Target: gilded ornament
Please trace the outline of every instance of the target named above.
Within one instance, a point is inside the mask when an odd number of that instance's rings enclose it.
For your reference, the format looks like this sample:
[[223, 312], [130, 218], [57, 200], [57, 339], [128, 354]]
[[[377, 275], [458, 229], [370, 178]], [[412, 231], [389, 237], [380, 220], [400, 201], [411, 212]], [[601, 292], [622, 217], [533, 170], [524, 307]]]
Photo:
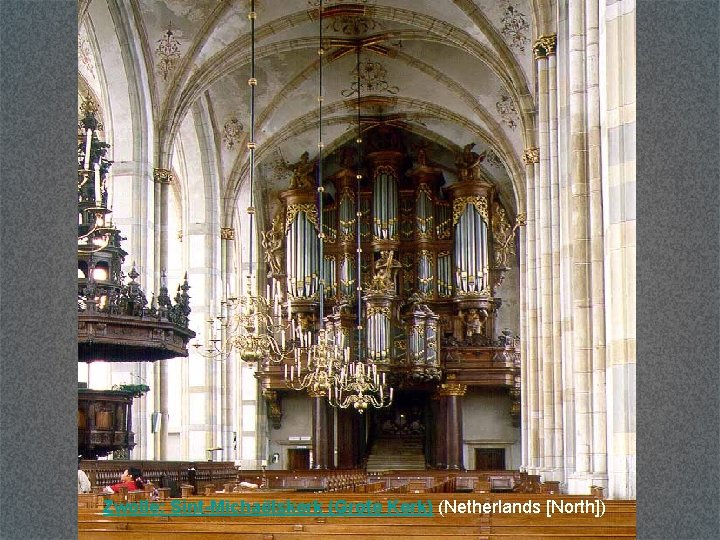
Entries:
[[273, 220], [272, 225], [267, 231], [261, 233], [261, 243], [264, 249], [264, 253], [265, 261], [270, 270], [269, 275], [274, 276], [281, 274], [281, 250], [284, 237], [282, 229], [282, 216], [279, 211]]
[[92, 115], [97, 115], [99, 111], [97, 103], [93, 99], [89, 92], [88, 93], [81, 103], [80, 110], [83, 114], [83, 116]]
[[307, 218], [314, 224], [317, 229], [318, 225], [318, 213], [316, 205], [312, 203], [304, 203], [300, 204], [292, 204], [288, 205], [285, 224], [285, 233], [286, 235], [297, 214], [301, 212], [306, 214]]
[[444, 383], [438, 388], [438, 392], [440, 396], [464, 396], [467, 390], [467, 385], [456, 383]]
[[369, 289], [372, 291], [381, 292], [395, 293], [395, 279], [398, 269], [402, 267], [401, 263], [394, 259], [394, 251], [381, 251], [381, 258], [375, 263], [375, 274], [372, 279]]
[[524, 151], [523, 156], [523, 160], [526, 165], [530, 165], [535, 163], [539, 163], [540, 156], [538, 147], [530, 147]]
[[155, 168], [153, 171], [153, 179], [155, 183], [168, 184], [172, 183], [173, 178], [173, 174], [169, 169], [159, 168]]
[[458, 168], [458, 175], [461, 181], [467, 181], [480, 180], [481, 176], [480, 169], [480, 163], [486, 158], [486, 151], [479, 155], [471, 149], [476, 145], [473, 143], [469, 143], [463, 147], [463, 152], [456, 157], [456, 164]]
[[534, 56], [536, 60], [546, 58], [547, 56], [554, 55], [556, 50], [556, 34], [547, 34], [539, 37], [534, 43], [533, 48]]
[[309, 161], [309, 154], [306, 150], [301, 156], [299, 161], [291, 165], [290, 168], [293, 173], [289, 189], [313, 189], [315, 184], [314, 177], [314, 172], [315, 164]]
[[390, 308], [385, 306], [368, 306], [366, 315], [368, 319], [373, 316], [380, 315], [390, 319]]
[[467, 205], [470, 204], [474, 206], [480, 214], [485, 222], [487, 223], [488, 219], [488, 204], [487, 197], [476, 195], [474, 196], [460, 197], [455, 199], [453, 202], [453, 225], [457, 225], [458, 222]]
[[220, 230], [220, 236], [222, 240], [234, 240], [235, 238], [235, 233], [234, 228], [228, 227], [222, 227]]
[[505, 211], [499, 203], [494, 203], [493, 208], [493, 222], [492, 226], [493, 238], [493, 243], [496, 267], [505, 268], [509, 267], [510, 258], [515, 254], [514, 245], [514, 230], [508, 222]]

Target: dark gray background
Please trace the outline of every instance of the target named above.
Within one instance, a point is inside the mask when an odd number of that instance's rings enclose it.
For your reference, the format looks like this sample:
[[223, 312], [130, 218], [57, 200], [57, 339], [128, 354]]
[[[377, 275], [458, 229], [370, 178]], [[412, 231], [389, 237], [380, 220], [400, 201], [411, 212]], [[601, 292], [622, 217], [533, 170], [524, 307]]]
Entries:
[[[720, 384], [718, 355], [720, 261], [719, 178], [719, 0], [637, 0], [638, 90], [637, 170], [638, 228], [637, 252], [638, 432], [638, 537], [642, 539], [720, 539], [718, 503], [720, 496]], [[77, 68], [77, 0], [0, 1], [0, 539], [60, 539], [77, 537], [75, 494], [76, 412], [76, 231], [75, 140]]]
[[637, 248], [638, 278], [637, 288], [638, 400], [638, 537], [651, 539], [720, 539], [720, 445], [719, 415], [720, 403], [718, 332], [720, 325], [717, 293], [720, 289], [719, 212], [720, 117], [718, 113], [720, 77], [718, 72], [720, 7], [718, 0], [700, 1], [637, 0], [637, 189], [638, 211]]
[[0, 4], [0, 515], [0, 539], [77, 539], [76, 471], [77, 349], [76, 293], [77, 191], [76, 133], [77, 103], [77, 0], [34, 1], [2, 0]]

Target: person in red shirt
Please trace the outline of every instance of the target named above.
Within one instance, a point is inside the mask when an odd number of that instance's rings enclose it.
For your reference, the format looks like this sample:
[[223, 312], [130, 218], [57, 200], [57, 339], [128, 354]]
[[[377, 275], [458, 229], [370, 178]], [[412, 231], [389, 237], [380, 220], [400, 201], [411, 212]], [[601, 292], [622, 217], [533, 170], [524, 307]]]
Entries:
[[106, 486], [104, 490], [105, 493], [115, 493], [119, 492], [121, 487], [124, 486], [130, 491], [140, 490], [144, 489], [144, 483], [141, 477], [141, 471], [137, 468], [131, 467], [124, 471], [119, 482], [110, 486]]

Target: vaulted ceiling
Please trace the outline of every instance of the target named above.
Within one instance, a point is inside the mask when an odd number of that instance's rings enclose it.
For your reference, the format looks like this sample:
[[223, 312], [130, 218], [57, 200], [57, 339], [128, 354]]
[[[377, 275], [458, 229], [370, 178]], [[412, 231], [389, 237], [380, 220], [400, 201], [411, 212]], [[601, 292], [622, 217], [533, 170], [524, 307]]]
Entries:
[[[489, 150], [485, 169], [498, 185], [501, 195], [513, 208], [522, 197], [522, 151], [532, 142], [534, 101], [533, 41], [540, 33], [536, 21], [543, 21], [541, 1], [532, 6], [530, 0], [329, 0], [323, 2], [323, 129], [326, 155], [354, 138], [357, 95], [352, 93], [358, 45], [364, 78], [361, 82], [362, 114], [368, 124], [389, 124], [405, 131], [414, 144], [428, 144], [428, 158], [444, 170], [448, 182], [454, 180], [453, 157], [466, 143], [475, 142], [477, 151]], [[200, 99], [209, 112], [222, 182], [220, 188], [226, 200], [235, 201], [247, 179], [248, 156], [246, 146], [250, 124], [248, 79], [250, 72], [250, 0], [106, 0], [110, 13], [119, 13], [127, 20], [102, 21], [92, 4], [101, 0], [80, 0], [80, 48], [106, 25], [133, 25], [135, 32], [127, 32], [147, 74], [152, 111], [156, 162], [169, 162], [183, 121]], [[317, 154], [318, 126], [319, 0], [256, 0], [256, 154], [258, 177], [262, 183], [286, 187], [286, 164], [296, 162], [304, 151]], [[80, 73], [89, 82], [94, 68], [92, 54], [85, 63], [81, 52]]]

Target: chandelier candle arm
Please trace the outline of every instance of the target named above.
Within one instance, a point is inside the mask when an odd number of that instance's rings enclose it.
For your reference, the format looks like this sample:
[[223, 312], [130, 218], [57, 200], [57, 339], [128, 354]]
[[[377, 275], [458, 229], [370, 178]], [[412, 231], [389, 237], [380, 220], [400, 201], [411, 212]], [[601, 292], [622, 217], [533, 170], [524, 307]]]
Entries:
[[89, 170], [90, 155], [91, 151], [91, 145], [93, 129], [89, 128], [86, 131], [86, 141], [83, 170]]

